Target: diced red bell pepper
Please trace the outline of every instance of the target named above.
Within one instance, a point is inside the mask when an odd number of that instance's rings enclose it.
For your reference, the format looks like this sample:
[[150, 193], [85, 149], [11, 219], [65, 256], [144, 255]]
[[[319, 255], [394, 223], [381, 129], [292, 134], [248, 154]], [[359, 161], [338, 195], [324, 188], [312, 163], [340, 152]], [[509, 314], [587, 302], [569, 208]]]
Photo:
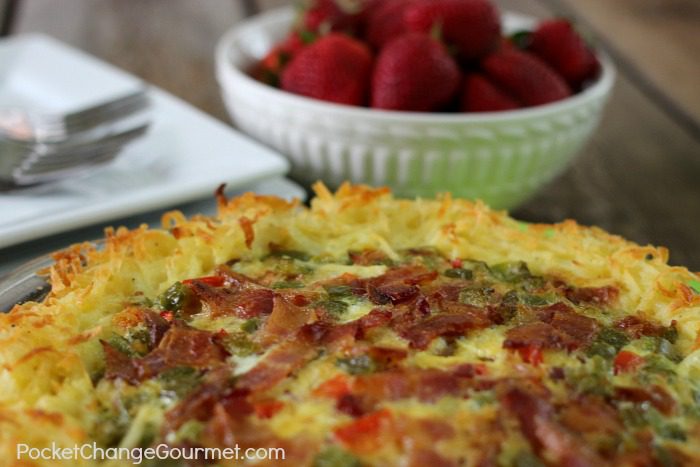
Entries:
[[214, 287], [219, 287], [223, 286], [225, 282], [225, 278], [221, 276], [207, 276], [203, 277], [196, 278], [183, 280], [182, 283], [186, 285], [189, 285], [195, 282], [200, 282], [208, 285]]
[[524, 362], [537, 366], [543, 362], [543, 355], [542, 351], [539, 347], [531, 346], [527, 346], [518, 349], [519, 354]]
[[338, 399], [350, 393], [351, 391], [349, 379], [344, 375], [338, 375], [324, 382], [313, 391], [314, 396], [334, 398], [334, 399]]
[[256, 403], [253, 405], [255, 413], [259, 418], [264, 419], [268, 419], [274, 417], [278, 412], [284, 408], [284, 403], [279, 401], [271, 400]]
[[457, 269], [462, 267], [463, 265], [463, 263], [461, 259], [457, 258], [458, 259], [454, 259], [451, 261], [451, 265], [452, 267]]
[[160, 314], [160, 316], [164, 319], [169, 322], [172, 322], [174, 318], [174, 316], [173, 312], [169, 311], [162, 311]]
[[615, 358], [613, 362], [614, 368], [614, 373], [616, 374], [633, 371], [638, 367], [642, 365], [645, 361], [644, 357], [640, 356], [634, 352], [626, 351], [620, 351]]
[[351, 451], [358, 453], [367, 453], [374, 452], [383, 445], [387, 441], [383, 437], [391, 427], [392, 415], [388, 409], [383, 409], [378, 411], [365, 415], [335, 429], [334, 434], [338, 441]]

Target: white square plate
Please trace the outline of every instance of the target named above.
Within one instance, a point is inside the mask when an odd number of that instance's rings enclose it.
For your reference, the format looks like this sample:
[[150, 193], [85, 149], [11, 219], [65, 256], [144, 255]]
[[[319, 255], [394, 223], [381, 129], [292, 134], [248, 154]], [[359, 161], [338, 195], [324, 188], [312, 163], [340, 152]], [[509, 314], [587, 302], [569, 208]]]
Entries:
[[[211, 196], [222, 182], [233, 188], [287, 173], [289, 165], [285, 159], [163, 90], [151, 86], [152, 124], [146, 136], [126, 148], [114, 162], [85, 176], [42, 187], [11, 193], [0, 193], [0, 248], [79, 227]], [[25, 106], [35, 111], [62, 112], [78, 109], [133, 90], [143, 83], [132, 75], [48, 37], [39, 35], [23, 35], [0, 41], [0, 106]]]

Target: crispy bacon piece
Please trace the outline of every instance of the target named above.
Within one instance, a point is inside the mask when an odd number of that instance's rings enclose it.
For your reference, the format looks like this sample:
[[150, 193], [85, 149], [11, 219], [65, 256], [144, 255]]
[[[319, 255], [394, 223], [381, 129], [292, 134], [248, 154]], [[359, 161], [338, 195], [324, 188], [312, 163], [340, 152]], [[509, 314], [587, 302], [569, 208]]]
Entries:
[[225, 281], [223, 284], [230, 287], [239, 288], [246, 286], [250, 287], [255, 286], [261, 286], [258, 282], [251, 278], [243, 274], [233, 271], [228, 265], [221, 265], [216, 267], [215, 274], [217, 276], [223, 277]]
[[223, 286], [225, 282], [225, 278], [221, 276], [204, 276], [206, 277], [201, 277], [183, 280], [182, 284], [186, 285], [190, 285], [197, 282], [203, 283], [210, 286], [215, 287], [219, 287]]
[[635, 339], [645, 336], [654, 337], [661, 337], [674, 329], [675, 323], [668, 327], [653, 323], [636, 316], [628, 316], [615, 323], [615, 327], [619, 328]]
[[226, 359], [229, 354], [218, 342], [214, 333], [196, 329], [179, 324], [177, 324], [168, 330], [156, 349], [138, 362], [143, 379], [148, 378], [168, 368], [174, 368], [180, 366], [199, 368], [203, 369], [210, 368]]
[[619, 295], [619, 291], [616, 287], [610, 286], [605, 286], [603, 287], [585, 287], [581, 288], [569, 287], [565, 288], [565, 295], [570, 301], [576, 304], [582, 304], [580, 303], [599, 305], [608, 305], [613, 303]]
[[576, 340], [578, 346], [583, 346], [589, 343], [595, 336], [599, 330], [599, 326], [596, 320], [570, 310], [568, 311], [555, 311], [550, 324], [556, 329], [563, 332], [569, 336]]
[[289, 300], [283, 296], [278, 294], [274, 294], [272, 311], [261, 330], [259, 338], [262, 345], [268, 345], [280, 342], [294, 335], [308, 322], [313, 313], [308, 308], [296, 306]]
[[594, 396], [587, 396], [576, 399], [572, 399], [566, 405], [562, 407], [559, 414], [560, 421], [568, 428], [577, 433], [591, 434], [595, 436], [603, 434], [614, 436], [623, 429], [622, 423], [616, 411], [601, 398]]
[[233, 311], [236, 316], [247, 319], [269, 314], [273, 311], [274, 301], [274, 295], [272, 291], [267, 289], [249, 289], [247, 290], [242, 290], [237, 296], [233, 304]]
[[295, 339], [283, 342], [270, 351], [256, 366], [241, 376], [238, 385], [238, 387], [250, 390], [252, 392], [264, 391], [274, 386], [292, 373], [300, 368], [307, 362], [316, 355], [316, 349], [310, 343], [303, 339]]
[[234, 385], [231, 370], [226, 366], [221, 366], [207, 373], [202, 384], [166, 413], [162, 432], [166, 433], [177, 430], [182, 424], [190, 420], [208, 421], [212, 416], [216, 407], [233, 419], [240, 419], [253, 413], [254, 409], [247, 399], [250, 391], [238, 389]]
[[170, 322], [161, 315], [151, 310], [147, 310], [144, 314], [144, 322], [148, 335], [149, 343], [148, 341], [149, 350], [154, 348], [158, 345], [170, 326]]
[[482, 386], [480, 380], [473, 379], [482, 372], [478, 367], [461, 365], [454, 369], [445, 371], [429, 369], [423, 370], [411, 370], [399, 369], [386, 371], [378, 373], [358, 376], [352, 381], [351, 388], [353, 394], [361, 395], [367, 403], [378, 403], [388, 400], [397, 400], [406, 398], [415, 397], [423, 401], [434, 401], [446, 395], [458, 395], [463, 393], [468, 389], [488, 389], [490, 385], [488, 381]]
[[409, 301], [413, 299], [419, 294], [420, 290], [417, 286], [421, 284], [425, 284], [434, 280], [438, 275], [437, 271], [431, 271], [421, 266], [405, 266], [391, 269], [381, 276], [369, 279], [366, 286], [370, 300], [374, 303], [381, 305], [391, 303], [395, 305]]
[[120, 378], [133, 384], [155, 376], [168, 369], [183, 366], [204, 369], [213, 367], [227, 358], [228, 352], [217, 342], [215, 333], [191, 328], [183, 324], [179, 323], [170, 328], [164, 335], [157, 347], [143, 358], [132, 358], [119, 351], [106, 342], [102, 341], [102, 345], [105, 353], [106, 368], [105, 377], [109, 379]]
[[650, 403], [663, 414], [668, 415], [672, 414], [675, 409], [676, 405], [675, 401], [671, 395], [664, 389], [657, 385], [653, 385], [647, 388], [631, 387], [615, 387], [615, 398], [619, 400], [623, 400], [637, 403], [648, 402]]
[[409, 285], [424, 285], [430, 283], [438, 277], [438, 272], [431, 270], [419, 265], [408, 265], [389, 269], [384, 275], [369, 279], [375, 285], [381, 285], [393, 283], [401, 283]]
[[213, 317], [232, 315], [245, 319], [270, 314], [273, 309], [273, 298], [274, 294], [271, 290], [260, 287], [253, 288], [241, 287], [230, 288], [224, 287], [215, 287], [205, 282], [194, 280], [189, 286], [196, 296], [210, 308]]
[[381, 305], [391, 303], [396, 304], [408, 301], [415, 297], [419, 292], [419, 288], [414, 285], [410, 285], [398, 283], [390, 283], [388, 284], [375, 286], [370, 283], [368, 286], [368, 296], [373, 303]]
[[406, 350], [402, 349], [374, 346], [376, 347], [371, 347], [367, 353], [380, 369], [389, 369], [396, 368], [400, 363], [403, 360], [408, 356], [408, 352]]
[[518, 387], [514, 387], [506, 391], [502, 397], [502, 402], [505, 408], [517, 418], [524, 436], [528, 439], [536, 453], [540, 455], [546, 455], [554, 464], [569, 467], [596, 467], [610, 465], [594, 451], [586, 445], [584, 441], [555, 420], [555, 410], [551, 403], [542, 397]]
[[504, 348], [513, 349], [531, 348], [544, 349], [564, 349], [571, 350], [577, 347], [576, 341], [571, 337], [565, 333], [558, 330], [550, 324], [541, 322], [536, 322], [517, 326], [507, 331], [503, 346]]
[[587, 345], [595, 336], [600, 327], [595, 320], [575, 312], [565, 305], [559, 306], [555, 304], [538, 312], [538, 316], [544, 321], [524, 324], [508, 330], [504, 344], [504, 348], [517, 349], [564, 349], [570, 351]]
[[392, 313], [390, 310], [385, 310], [375, 309], [355, 321], [358, 328], [358, 338], [363, 338], [366, 332], [371, 329], [387, 325], [391, 321]]
[[351, 394], [346, 394], [337, 399], [336, 408], [338, 411], [355, 418], [360, 416], [366, 413], [366, 410], [364, 406], [361, 398], [355, 395]]
[[431, 341], [437, 337], [457, 337], [465, 335], [467, 331], [475, 329], [484, 328], [492, 324], [483, 310], [469, 307], [464, 309], [464, 312], [459, 314], [440, 314], [428, 317], [409, 327], [399, 330], [399, 334], [404, 338], [408, 340], [411, 347], [422, 350], [428, 347]]
[[133, 359], [124, 353], [118, 350], [104, 340], [100, 340], [104, 352], [105, 362], [105, 373], [104, 377], [107, 379], [121, 379], [130, 383], [135, 384], [139, 381], [139, 373], [138, 368]]

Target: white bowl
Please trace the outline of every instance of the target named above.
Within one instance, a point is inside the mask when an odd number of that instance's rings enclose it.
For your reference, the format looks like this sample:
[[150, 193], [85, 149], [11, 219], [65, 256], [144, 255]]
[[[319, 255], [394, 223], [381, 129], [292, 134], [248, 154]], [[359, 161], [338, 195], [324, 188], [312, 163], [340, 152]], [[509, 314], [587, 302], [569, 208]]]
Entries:
[[[247, 74], [251, 67], [288, 34], [295, 14], [291, 8], [283, 8], [265, 13], [238, 24], [224, 35], [216, 47], [216, 71], [225, 104], [234, 122], [242, 131], [285, 154], [292, 162], [292, 175], [303, 181], [322, 180], [332, 188], [344, 181], [390, 186], [399, 196], [432, 196], [437, 193], [448, 191], [459, 197], [479, 198], [496, 208], [511, 208], [530, 197], [538, 188], [563, 170], [596, 128], [614, 81], [615, 69], [606, 55], [599, 54], [603, 72], [598, 80], [582, 92], [559, 102], [531, 108], [491, 113], [427, 113], [386, 111], [335, 104], [288, 93], [256, 81]], [[505, 13], [503, 19], [506, 32], [532, 28], [535, 19], [514, 13]]]

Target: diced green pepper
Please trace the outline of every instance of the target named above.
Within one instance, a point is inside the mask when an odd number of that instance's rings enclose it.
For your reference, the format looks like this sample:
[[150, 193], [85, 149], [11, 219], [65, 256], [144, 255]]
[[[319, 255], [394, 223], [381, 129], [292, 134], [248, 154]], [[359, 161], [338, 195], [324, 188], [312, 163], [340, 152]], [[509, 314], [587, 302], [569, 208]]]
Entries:
[[448, 277], [452, 278], [465, 279], [470, 280], [473, 276], [473, 272], [470, 270], [462, 268], [454, 268], [445, 270], [443, 274]]
[[611, 359], [615, 357], [619, 351], [622, 348], [630, 342], [629, 338], [624, 334], [612, 328], [603, 328], [597, 335], [595, 340], [590, 344], [586, 350], [586, 354], [589, 356], [597, 355], [606, 359]]
[[137, 356], [136, 352], [135, 352], [130, 343], [127, 339], [122, 336], [115, 333], [112, 334], [107, 341], [112, 347], [125, 354], [132, 357]]
[[344, 285], [336, 285], [332, 286], [326, 286], [325, 289], [327, 293], [331, 299], [340, 299], [354, 296], [353, 289], [352, 287]]
[[522, 303], [529, 306], [545, 306], [553, 304], [557, 301], [556, 297], [549, 295], [537, 295], [525, 294], [521, 296]]
[[671, 342], [664, 338], [659, 338], [657, 348], [657, 352], [665, 357], [669, 360], [675, 363], [679, 363], [682, 359], [682, 356], [678, 352], [675, 347]]
[[344, 314], [347, 310], [349, 305], [342, 301], [329, 299], [331, 300], [325, 300], [317, 302], [317, 304], [326, 310], [330, 313], [334, 315], [340, 315]]
[[593, 355], [584, 367], [573, 370], [567, 371], [566, 378], [570, 385], [574, 387], [577, 393], [584, 394], [593, 394], [607, 396], [612, 393], [612, 386], [611, 382], [612, 368], [611, 362], [607, 359], [598, 355]]
[[659, 436], [669, 439], [679, 441], [686, 441], [687, 436], [684, 430], [676, 423], [668, 423], [658, 427], [656, 431]]
[[247, 320], [242, 324], [241, 325], [241, 330], [249, 334], [254, 333], [260, 326], [260, 320], [256, 318], [252, 318]]
[[654, 455], [655, 459], [661, 467], [679, 467], [679, 465], [676, 461], [671, 453], [665, 448], [657, 444], [658, 445], [654, 445]]
[[130, 423], [130, 418], [127, 412], [122, 409], [116, 414], [106, 411], [99, 411], [95, 424], [94, 435], [99, 444], [105, 447], [112, 447], [117, 446], [128, 430]]
[[345, 451], [338, 447], [332, 446], [317, 454], [313, 462], [313, 467], [361, 467], [363, 463], [353, 455]]
[[512, 282], [517, 282], [532, 276], [526, 263], [521, 261], [514, 262], [500, 263], [490, 267], [492, 274], [501, 281]]
[[676, 365], [664, 356], [656, 354], [651, 354], [646, 356], [645, 357], [645, 365], [642, 369], [647, 372], [654, 373], [670, 377], [674, 377], [676, 374]]
[[175, 312], [180, 312], [185, 306], [189, 297], [189, 289], [180, 282], [176, 282], [160, 295], [157, 301], [162, 309]]
[[491, 271], [488, 266], [485, 262], [481, 261], [465, 259], [462, 259], [461, 262], [462, 263], [461, 268], [464, 269], [471, 270], [473, 274], [479, 274], [483, 275], [487, 274]]
[[199, 437], [204, 427], [203, 423], [197, 420], [189, 420], [180, 427], [175, 434], [175, 442], [183, 442], [196, 443], [199, 439]]
[[158, 380], [161, 384], [161, 388], [165, 391], [169, 391], [173, 392], [179, 397], [183, 397], [196, 388], [200, 384], [201, 378], [200, 372], [194, 368], [181, 366], [169, 369], [165, 371], [158, 376]]
[[600, 331], [596, 337], [596, 342], [601, 342], [607, 344], [611, 346], [617, 351], [618, 351], [628, 344], [630, 340], [628, 336], [621, 332], [611, 328], [605, 328]]
[[586, 349], [586, 353], [589, 357], [598, 356], [602, 357], [606, 359], [613, 359], [618, 353], [617, 349], [613, 346], [607, 343], [600, 341], [595, 341]]

